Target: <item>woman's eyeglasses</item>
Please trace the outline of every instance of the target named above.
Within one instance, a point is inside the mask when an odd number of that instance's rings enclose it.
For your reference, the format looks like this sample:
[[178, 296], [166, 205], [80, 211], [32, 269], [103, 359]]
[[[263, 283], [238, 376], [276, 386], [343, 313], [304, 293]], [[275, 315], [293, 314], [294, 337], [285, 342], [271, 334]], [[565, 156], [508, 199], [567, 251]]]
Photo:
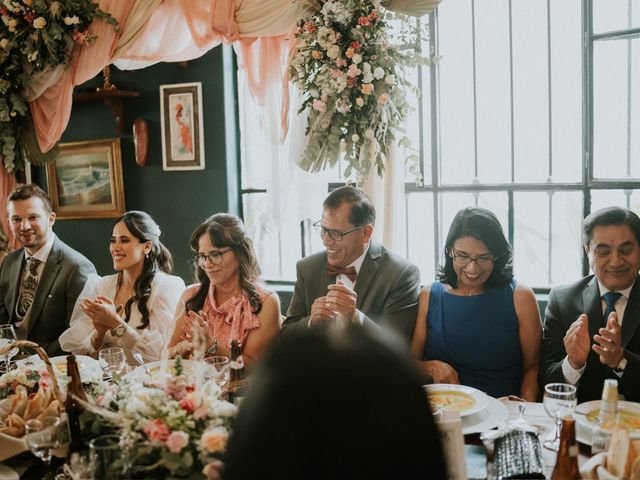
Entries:
[[497, 258], [490, 254], [486, 254], [475, 257], [472, 257], [466, 254], [457, 252], [453, 250], [451, 255], [455, 263], [459, 265], [468, 265], [472, 262], [476, 262], [479, 267], [488, 267], [494, 264]]
[[223, 255], [232, 249], [228, 247], [228, 249], [220, 251], [212, 251], [207, 254], [196, 254], [194, 257], [194, 262], [202, 267], [206, 263], [207, 259], [213, 264], [221, 264], [223, 260]]

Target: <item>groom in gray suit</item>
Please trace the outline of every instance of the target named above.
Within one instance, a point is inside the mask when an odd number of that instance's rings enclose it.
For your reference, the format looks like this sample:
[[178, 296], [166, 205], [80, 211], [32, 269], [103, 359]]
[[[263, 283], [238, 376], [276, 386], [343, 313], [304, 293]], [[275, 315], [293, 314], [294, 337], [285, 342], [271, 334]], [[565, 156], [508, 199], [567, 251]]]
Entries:
[[0, 267], [0, 324], [14, 324], [18, 339], [25, 339], [38, 343], [51, 356], [63, 353], [57, 338], [69, 325], [69, 320], [76, 301], [86, 281], [88, 275], [96, 273], [95, 267], [89, 260], [57, 238], [52, 229], [55, 219], [48, 197], [37, 185], [17, 185], [8, 198], [8, 213], [10, 226], [13, 234], [22, 247], [7, 256]]
[[336, 189], [328, 195], [323, 204], [322, 220], [314, 225], [322, 239], [326, 250], [306, 257], [297, 263], [297, 278], [294, 292], [282, 330], [283, 337], [290, 332], [341, 319], [365, 325], [376, 325], [396, 332], [409, 344], [415, 326], [420, 280], [418, 268], [406, 260], [394, 254], [378, 243], [371, 241], [375, 222], [375, 209], [368, 197], [355, 187], [347, 186]]

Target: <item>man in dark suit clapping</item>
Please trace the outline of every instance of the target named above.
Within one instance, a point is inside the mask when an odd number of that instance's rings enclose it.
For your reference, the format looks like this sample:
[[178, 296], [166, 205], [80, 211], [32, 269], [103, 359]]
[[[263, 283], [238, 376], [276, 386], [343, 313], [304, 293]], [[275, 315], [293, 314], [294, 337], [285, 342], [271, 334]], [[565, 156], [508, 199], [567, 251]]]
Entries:
[[418, 267], [371, 240], [375, 222], [375, 208], [366, 195], [355, 187], [347, 186], [332, 191], [324, 201], [322, 219], [314, 225], [322, 238], [325, 250], [306, 257], [298, 262], [296, 285], [283, 327], [282, 336], [301, 328], [306, 328], [340, 319], [365, 325], [378, 325], [396, 332], [405, 340], [408, 346], [415, 326], [420, 279]]
[[52, 229], [56, 219], [48, 197], [37, 185], [17, 185], [8, 198], [8, 211], [9, 223], [13, 234], [22, 247], [8, 255], [0, 267], [0, 324], [14, 323], [18, 339], [25, 339], [38, 343], [51, 356], [63, 353], [58, 342], [59, 335], [69, 327], [69, 320], [78, 296], [84, 286], [88, 275], [96, 273], [95, 267], [89, 260], [57, 238]]
[[567, 382], [577, 386], [578, 402], [600, 399], [604, 380], [610, 378], [618, 379], [620, 392], [627, 400], [640, 401], [640, 284], [637, 277], [640, 266], [640, 218], [631, 211], [616, 207], [609, 207], [590, 214], [583, 222], [583, 242], [593, 274], [573, 284], [554, 288], [551, 292], [545, 314], [543, 342], [539, 377], [541, 386], [553, 382]]

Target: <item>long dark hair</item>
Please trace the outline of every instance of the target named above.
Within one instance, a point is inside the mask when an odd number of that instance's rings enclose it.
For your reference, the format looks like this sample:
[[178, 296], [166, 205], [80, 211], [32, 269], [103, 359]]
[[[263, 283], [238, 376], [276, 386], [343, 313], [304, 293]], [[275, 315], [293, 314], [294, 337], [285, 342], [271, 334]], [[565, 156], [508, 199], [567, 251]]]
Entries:
[[486, 282], [487, 286], [492, 288], [505, 286], [513, 279], [512, 250], [505, 236], [500, 223], [496, 216], [489, 210], [479, 207], [468, 207], [459, 211], [454, 218], [450, 227], [446, 240], [444, 252], [444, 264], [438, 272], [438, 279], [454, 288], [458, 287], [458, 279], [453, 267], [452, 250], [456, 240], [463, 237], [473, 237], [483, 242], [495, 258], [493, 270]]
[[[146, 328], [149, 324], [149, 311], [147, 303], [151, 294], [151, 285], [156, 272], [161, 271], [169, 274], [173, 268], [173, 262], [171, 253], [160, 241], [161, 230], [151, 216], [145, 212], [132, 210], [127, 212], [117, 220], [116, 224], [122, 222], [131, 234], [142, 243], [150, 241], [152, 245], [151, 251], [145, 256], [142, 273], [134, 283], [134, 294], [126, 303], [124, 307], [124, 320], [128, 323], [132, 304], [138, 302], [138, 310], [141, 315], [141, 324], [137, 328], [141, 330]], [[119, 287], [122, 277], [121, 273], [117, 281]]]
[[[203, 223], [196, 228], [191, 237], [190, 244], [192, 250], [197, 253], [201, 236], [207, 234], [212, 244], [218, 248], [229, 247], [235, 254], [239, 262], [239, 268], [240, 284], [243, 290], [247, 292], [249, 302], [254, 313], [261, 311], [262, 303], [258, 289], [260, 270], [253, 248], [252, 241], [247, 235], [245, 227], [241, 219], [232, 214], [220, 213], [211, 216]], [[196, 281], [201, 285], [193, 297], [186, 302], [186, 310], [198, 312], [202, 308], [210, 286], [210, 280], [203, 269], [196, 262]]]

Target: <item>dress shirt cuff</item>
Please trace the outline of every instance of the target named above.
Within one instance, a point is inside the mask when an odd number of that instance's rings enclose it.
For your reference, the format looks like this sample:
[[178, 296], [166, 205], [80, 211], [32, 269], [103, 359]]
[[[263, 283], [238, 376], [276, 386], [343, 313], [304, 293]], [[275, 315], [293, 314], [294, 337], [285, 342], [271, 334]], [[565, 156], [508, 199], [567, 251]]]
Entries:
[[586, 365], [579, 369], [574, 369], [569, 362], [567, 355], [563, 360], [562, 367], [562, 372], [565, 379], [569, 384], [575, 385], [581, 377], [586, 367]]

